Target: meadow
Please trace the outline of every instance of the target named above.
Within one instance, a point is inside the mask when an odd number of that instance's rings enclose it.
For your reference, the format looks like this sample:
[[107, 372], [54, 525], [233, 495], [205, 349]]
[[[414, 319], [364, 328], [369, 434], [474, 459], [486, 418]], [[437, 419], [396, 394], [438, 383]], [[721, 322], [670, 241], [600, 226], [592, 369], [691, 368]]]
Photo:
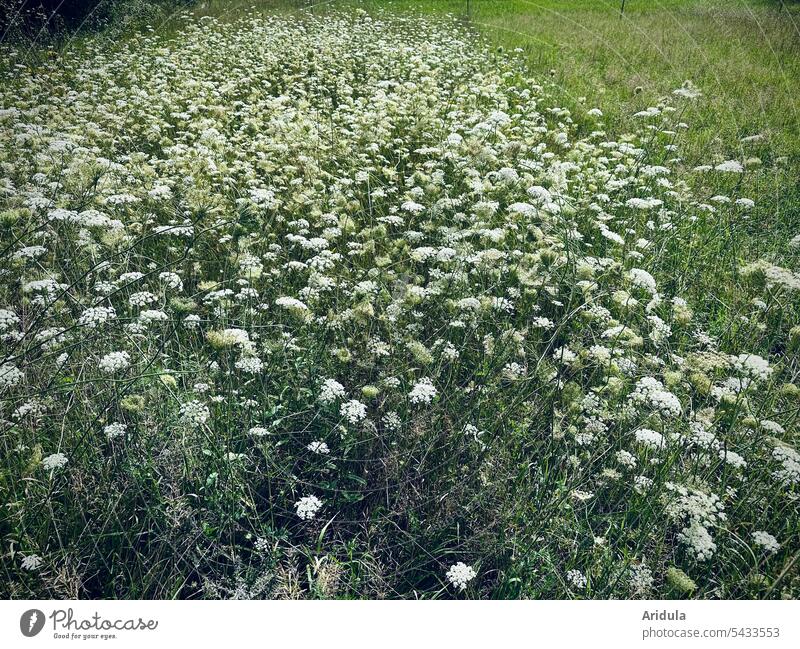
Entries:
[[701, 0], [617, 3], [591, 0], [258, 2], [212, 0], [118, 30], [79, 33], [59, 42], [0, 44], [0, 596], [15, 598], [796, 598], [800, 592], [800, 437], [800, 214], [798, 113], [800, 12], [794, 2]]

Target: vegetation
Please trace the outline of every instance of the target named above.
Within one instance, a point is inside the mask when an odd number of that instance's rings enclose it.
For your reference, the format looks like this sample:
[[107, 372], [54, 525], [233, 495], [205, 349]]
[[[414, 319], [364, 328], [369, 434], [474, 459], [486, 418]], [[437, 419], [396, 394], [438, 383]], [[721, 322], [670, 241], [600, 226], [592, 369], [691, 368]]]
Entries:
[[617, 3], [562, 1], [458, 2], [364, 1], [325, 4], [209, 2], [128, 25], [126, 38], [82, 32], [40, 49], [6, 43], [0, 68], [0, 595], [8, 597], [192, 597], [795, 598], [799, 595], [800, 215], [798, 208], [797, 9], [764, 2], [665, 1]]
[[21, 41], [31, 43], [40, 47], [58, 39], [71, 39], [79, 35], [102, 28], [117, 32], [133, 25], [137, 26], [149, 20], [163, 16], [170, 11], [193, 4], [194, 0], [1, 0], [0, 4], [0, 33], [6, 41]]

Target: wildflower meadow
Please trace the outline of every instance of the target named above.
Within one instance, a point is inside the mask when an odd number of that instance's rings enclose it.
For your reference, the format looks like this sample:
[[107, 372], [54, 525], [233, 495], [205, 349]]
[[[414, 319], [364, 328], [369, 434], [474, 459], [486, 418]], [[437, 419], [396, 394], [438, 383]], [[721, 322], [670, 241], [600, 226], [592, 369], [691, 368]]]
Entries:
[[110, 40], [101, 31], [73, 39], [63, 48], [3, 41], [0, 68], [0, 593], [6, 598], [205, 598], [792, 599], [800, 596], [800, 202], [780, 202], [796, 190], [797, 149], [771, 157], [765, 132], [739, 130], [731, 147], [695, 146], [693, 121], [714, 98], [714, 90], [690, 77], [640, 96], [621, 122], [601, 97], [577, 98], [556, 74], [537, 69], [528, 51], [460, 14], [336, 1], [325, 6], [205, 11], [198, 4]]

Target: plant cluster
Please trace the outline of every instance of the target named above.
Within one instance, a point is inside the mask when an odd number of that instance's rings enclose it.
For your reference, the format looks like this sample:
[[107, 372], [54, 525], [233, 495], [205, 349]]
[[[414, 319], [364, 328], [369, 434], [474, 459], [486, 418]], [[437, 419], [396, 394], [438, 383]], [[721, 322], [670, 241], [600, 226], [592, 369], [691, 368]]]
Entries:
[[[513, 52], [494, 51], [455, 22], [359, 14], [190, 21], [170, 40], [151, 33], [28, 68], [21, 62], [0, 86], [0, 417], [3, 595], [15, 597], [676, 597], [796, 597], [800, 582], [790, 567], [798, 549], [800, 457], [797, 450], [799, 273], [773, 259], [742, 262], [742, 290], [753, 302], [750, 316], [711, 322], [681, 292], [668, 271], [710, 237], [726, 237], [726, 224], [747, 220], [757, 198], [738, 194], [745, 161], [716, 160], [688, 169], [680, 158], [684, 111], [703, 96], [690, 82], [637, 116], [638, 130], [612, 136], [598, 107], [581, 114], [582, 130]], [[698, 176], [714, 191], [706, 196], [692, 190]], [[738, 331], [721, 346], [716, 330]]]

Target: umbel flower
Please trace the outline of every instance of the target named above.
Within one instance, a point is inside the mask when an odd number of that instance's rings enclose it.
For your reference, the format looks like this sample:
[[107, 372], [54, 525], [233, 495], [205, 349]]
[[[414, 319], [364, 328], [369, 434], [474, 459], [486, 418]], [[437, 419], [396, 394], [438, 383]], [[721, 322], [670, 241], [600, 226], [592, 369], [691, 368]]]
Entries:
[[108, 374], [118, 373], [128, 368], [131, 363], [130, 355], [124, 351], [112, 352], [102, 357], [99, 363], [99, 368], [104, 372]]
[[68, 459], [66, 455], [62, 453], [55, 453], [43, 458], [42, 463], [43, 468], [47, 470], [61, 469], [68, 463]]
[[303, 520], [312, 520], [324, 503], [315, 496], [311, 495], [300, 498], [294, 505], [298, 516]]
[[461, 591], [465, 590], [470, 581], [471, 581], [478, 575], [473, 568], [463, 562], [458, 562], [450, 567], [446, 574], [448, 580], [457, 590]]

